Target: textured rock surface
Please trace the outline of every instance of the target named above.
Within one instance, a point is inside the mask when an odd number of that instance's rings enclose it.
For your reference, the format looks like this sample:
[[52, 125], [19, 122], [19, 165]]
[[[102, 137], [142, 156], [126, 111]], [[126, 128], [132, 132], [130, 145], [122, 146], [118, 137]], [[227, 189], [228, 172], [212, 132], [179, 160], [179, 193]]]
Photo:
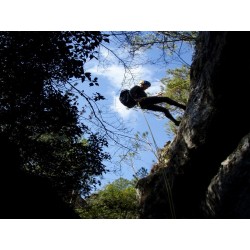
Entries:
[[247, 136], [243, 138], [235, 151], [222, 163], [218, 173], [212, 180], [208, 188], [207, 195], [204, 206], [204, 210], [207, 216], [211, 218], [250, 218], [250, 170], [250, 133]]
[[[141, 195], [141, 218], [218, 218], [231, 217], [236, 218], [249, 217], [250, 212], [241, 212], [240, 206], [246, 206], [245, 210], [250, 210], [247, 202], [243, 202], [250, 193], [246, 182], [237, 188], [237, 196], [242, 197], [236, 203], [226, 201], [226, 195], [221, 189], [234, 190], [230, 185], [236, 185], [237, 181], [226, 184], [216, 184], [216, 175], [220, 176], [221, 165], [236, 149], [244, 136], [250, 132], [250, 122], [248, 118], [249, 108], [249, 95], [248, 88], [249, 82], [250, 62], [243, 59], [250, 57], [250, 51], [247, 38], [248, 32], [201, 32], [197, 42], [196, 51], [191, 70], [191, 92], [186, 111], [177, 135], [171, 144], [167, 153], [169, 160], [165, 168], [143, 179], [138, 182], [138, 189]], [[246, 155], [243, 162], [237, 164], [236, 169], [238, 165], [247, 166], [249, 159]], [[171, 191], [167, 191], [166, 178], [163, 177], [167, 175], [168, 183], [171, 187]], [[233, 179], [235, 170], [227, 176]], [[230, 165], [228, 172], [235, 168]], [[219, 181], [228, 179], [221, 176]], [[174, 214], [171, 209], [174, 205]], [[240, 179], [239, 175], [234, 177]]]

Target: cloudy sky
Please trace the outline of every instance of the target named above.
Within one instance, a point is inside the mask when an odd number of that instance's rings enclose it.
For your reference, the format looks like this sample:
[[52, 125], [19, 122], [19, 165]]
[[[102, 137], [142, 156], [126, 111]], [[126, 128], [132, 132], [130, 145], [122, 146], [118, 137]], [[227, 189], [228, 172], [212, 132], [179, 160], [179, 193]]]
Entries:
[[[124, 77], [125, 71], [123, 66], [118, 64], [114, 61], [111, 65], [104, 69], [99, 67], [97, 65], [90, 68], [89, 70], [93, 75], [98, 76], [99, 81], [105, 86], [105, 90], [104, 90], [110, 101], [110, 108], [115, 112], [122, 118], [126, 120], [130, 119], [135, 116], [137, 112], [132, 109], [128, 109], [119, 102], [119, 94], [121, 89], [126, 88], [131, 88], [133, 85], [130, 83], [126, 84], [126, 81], [124, 84]], [[155, 94], [161, 92], [161, 86], [163, 86], [158, 78], [160, 73], [152, 67], [146, 66], [141, 66], [133, 70], [133, 74], [137, 76], [136, 80], [134, 80], [134, 84], [137, 84], [141, 80], [146, 80], [150, 81], [152, 85], [147, 91], [150, 94]]]
[[[204, 30], [244, 30], [249, 31], [249, 12], [248, 1], [217, 1], [213, 0], [208, 2], [195, 0], [187, 1], [170, 1], [164, 6], [161, 0], [151, 3], [136, 1], [128, 1], [124, 3], [112, 1], [95, 1], [93, 6], [93, 2], [78, 1], [36, 1], [26, 0], [22, 1], [12, 0], [1, 2], [1, 8], [0, 23], [2, 31], [21, 30], [43, 30], [50, 31], [61, 30]], [[172, 221], [166, 220], [165, 225], [161, 219], [156, 221], [132, 220], [125, 224], [126, 220], [101, 220], [84, 220], [83, 226], [77, 220], [57, 220], [58, 225], [52, 220], [10, 220], [2, 220], [0, 229], [2, 237], [1, 244], [2, 249], [75, 249], [86, 245], [95, 249], [117, 249], [117, 245], [121, 250], [131, 248], [131, 242], [135, 249], [144, 249], [161, 248], [166, 245], [166, 234], [167, 236], [167, 246], [173, 249], [187, 249], [200, 250], [206, 241], [205, 249], [212, 249], [216, 246], [220, 249], [244, 249], [249, 245], [248, 232], [249, 225], [243, 220], [236, 224], [235, 220], [226, 221], [226, 225], [219, 220], [210, 221], [198, 220], [178, 220]], [[107, 101], [118, 115], [128, 120], [135, 116], [135, 125], [142, 129], [146, 129], [143, 116], [138, 112], [125, 110], [114, 101], [122, 85], [122, 74], [118, 63], [113, 63], [113, 68], [109, 68], [109, 73], [97, 73], [105, 85], [100, 87], [110, 93]], [[165, 69], [160, 70], [144, 67], [143, 72], [138, 78], [151, 80], [158, 89], [157, 81], [165, 75]], [[155, 135], [161, 134], [161, 138], [157, 138], [157, 142], [166, 141], [165, 133], [160, 133], [164, 124], [151, 115], [147, 115]], [[164, 228], [164, 230], [149, 230], [153, 228]], [[124, 236], [129, 234], [129, 240], [124, 240]], [[237, 228], [236, 234], [232, 228]], [[208, 240], [208, 234], [212, 240]]]
[[[127, 127], [133, 129], [129, 135], [133, 137], [136, 132], [149, 132], [148, 141], [151, 145], [151, 150], [146, 152], [142, 151], [138, 157], [138, 160], [134, 160], [134, 168], [128, 165], [124, 164], [122, 168], [115, 173], [104, 174], [103, 185], [109, 182], [111, 182], [120, 177], [131, 179], [135, 171], [144, 166], [149, 172], [155, 160], [156, 161], [155, 154], [151, 151], [155, 151], [153, 144], [153, 140], [150, 131], [151, 130], [159, 148], [163, 147], [166, 142], [173, 139], [171, 135], [167, 134], [166, 125], [169, 121], [166, 117], [158, 118], [154, 113], [148, 112], [143, 114], [142, 110], [137, 108], [129, 109], [122, 105], [119, 100], [120, 91], [125, 88], [130, 88], [139, 83], [140, 80], [146, 80], [150, 81], [152, 85], [147, 91], [148, 94], [153, 95], [161, 92], [162, 84], [160, 81], [163, 77], [166, 77], [166, 67], [155, 65], [144, 64], [143, 62], [150, 55], [141, 53], [139, 58], [136, 59], [137, 66], [131, 68], [129, 73], [113, 54], [109, 53], [103, 49], [101, 49], [102, 58], [98, 61], [91, 60], [86, 66], [85, 70], [91, 72], [93, 77], [98, 77], [99, 86], [89, 88], [89, 91], [102, 93], [105, 97], [105, 101], [102, 101], [98, 104], [103, 108], [105, 107], [108, 112], [113, 114], [123, 120]], [[128, 57], [123, 50], [122, 54], [111, 42], [110, 47], [122, 58]], [[114, 145], [109, 147], [109, 151], [114, 158], [119, 155], [120, 152], [115, 154], [114, 153], [118, 148]], [[108, 164], [108, 168], [118, 170], [112, 164]], [[108, 122], [114, 123], [112, 114], [111, 118], [107, 118]], [[155, 54], [160, 53], [156, 50], [149, 52]], [[178, 67], [175, 65], [170, 65], [170, 67]], [[189, 61], [191, 57], [190, 53], [188, 57]], [[142, 64], [137, 64], [141, 60]], [[84, 89], [87, 94], [88, 90]], [[106, 63], [102, 63], [104, 59]], [[149, 123], [150, 129], [149, 128], [147, 122]]]

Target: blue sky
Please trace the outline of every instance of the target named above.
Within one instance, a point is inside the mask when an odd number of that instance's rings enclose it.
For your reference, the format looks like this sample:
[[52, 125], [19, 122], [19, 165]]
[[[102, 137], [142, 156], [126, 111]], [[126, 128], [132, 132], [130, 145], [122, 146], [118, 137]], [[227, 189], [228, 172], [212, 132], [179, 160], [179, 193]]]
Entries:
[[[100, 51], [101, 56], [99, 61], [93, 60], [85, 64], [85, 70], [91, 72], [93, 77], [98, 77], [99, 86], [84, 88], [85, 93], [89, 95], [95, 92], [99, 92], [104, 95], [106, 99], [97, 103], [101, 111], [104, 110], [103, 117], [108, 123], [115, 124], [119, 118], [125, 124], [127, 128], [132, 130], [126, 135], [133, 137], [138, 132], [148, 132], [148, 144], [144, 146], [148, 148], [151, 147], [148, 151], [141, 151], [137, 158], [132, 161], [120, 161], [119, 155], [123, 154], [127, 150], [119, 148], [120, 147], [110, 140], [108, 151], [112, 157], [112, 163], [106, 162], [107, 167], [111, 172], [103, 176], [102, 181], [102, 186], [115, 180], [120, 177], [132, 179], [134, 172], [138, 170], [142, 167], [146, 168], [149, 172], [153, 165], [153, 162], [157, 161], [154, 153], [155, 149], [153, 142], [145, 117], [149, 124], [158, 147], [162, 148], [166, 142], [173, 139], [173, 136], [166, 131], [166, 124], [170, 121], [162, 115], [155, 116], [158, 113], [148, 112], [143, 114], [142, 110], [138, 109], [128, 109], [119, 102], [119, 94], [122, 88], [130, 88], [136, 84], [141, 80], [146, 80], [150, 81], [152, 85], [147, 91], [148, 94], [153, 95], [159, 93], [163, 86], [160, 80], [165, 77], [167, 68], [175, 68], [181, 65], [178, 61], [174, 60], [168, 66], [158, 65], [142, 64], [138, 66], [138, 63], [144, 63], [148, 58], [157, 57], [161, 51], [154, 49], [149, 52], [139, 53], [137, 58], [131, 62], [131, 72], [126, 71], [123, 65], [118, 61], [116, 57], [103, 48]], [[108, 46], [114, 50], [121, 58], [127, 57], [126, 51], [120, 50], [111, 42]], [[191, 64], [191, 51], [184, 56], [187, 62]], [[127, 141], [132, 139], [125, 138], [120, 141], [126, 145]], [[95, 129], [92, 123], [90, 128]], [[135, 61], [137, 65], [133, 67]]]
[[[249, 31], [249, 14], [248, 1], [216, 1], [202, 2], [197, 0], [185, 1], [169, 1], [163, 6], [162, 1], [155, 1], [150, 4], [137, 1], [126, 1], [126, 3], [118, 4], [113, 1], [94, 1], [95, 8], [93, 9], [93, 2], [80, 1], [76, 0], [70, 1], [35, 1], [26, 0], [22, 1], [12, 0], [10, 1], [2, 1], [1, 5], [0, 26], [2, 31], [45, 30], [50, 31], [61, 30], [166, 30], [198, 30], [202, 31], [241, 30]], [[220, 220], [118, 220], [88, 220], [81, 221], [71, 220], [2, 220], [0, 230], [2, 236], [1, 245], [2, 249], [75, 249], [86, 245], [94, 249], [126, 249], [130, 248], [141, 249], [161, 248], [165, 246], [167, 236], [167, 247], [174, 249], [203, 249], [206, 241], [205, 249], [212, 249], [216, 246], [220, 249], [244, 249], [249, 245], [248, 234], [248, 221], [244, 220], [237, 221], [233, 220], [224, 220], [222, 224]], [[164, 122], [156, 120], [155, 117], [150, 117], [149, 120], [155, 135], [160, 134]], [[165, 69], [158, 68], [149, 80], [156, 82], [165, 74]], [[112, 86], [109, 79], [103, 77], [100, 89], [107, 92]], [[143, 118], [139, 113], [135, 123], [138, 128], [146, 128]], [[113, 101], [112, 96], [108, 96], [106, 101], [111, 105]], [[152, 230], [152, 228], [164, 228], [164, 230]], [[128, 240], [123, 238], [129, 233]], [[118, 88], [115, 88], [115, 93], [118, 94]], [[237, 228], [237, 233], [231, 228]], [[162, 136], [156, 140], [160, 142]], [[145, 78], [144, 73], [140, 77]], [[212, 240], [208, 240], [208, 234]]]

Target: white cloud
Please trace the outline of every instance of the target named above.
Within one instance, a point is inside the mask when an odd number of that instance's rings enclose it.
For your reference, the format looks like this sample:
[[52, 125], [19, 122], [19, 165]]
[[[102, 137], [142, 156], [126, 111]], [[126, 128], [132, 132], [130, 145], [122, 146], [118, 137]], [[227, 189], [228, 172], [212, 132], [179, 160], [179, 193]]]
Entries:
[[[122, 119], [127, 120], [136, 120], [137, 116], [138, 116], [137, 111], [133, 109], [129, 109], [122, 105], [119, 100], [119, 91], [124, 88], [130, 88], [139, 83], [140, 80], [145, 80], [150, 81], [152, 85], [147, 91], [150, 95], [158, 94], [161, 90], [161, 82], [156, 79], [157, 69], [152, 66], [143, 66], [141, 65], [135, 68], [131, 68], [131, 72], [126, 71], [123, 65], [119, 64], [111, 63], [113, 64], [106, 65], [105, 68], [100, 66], [94, 65], [87, 70], [95, 76], [97, 76], [105, 89], [110, 97], [107, 99], [110, 99], [110, 106], [111, 110], [117, 113]], [[109, 89], [113, 89], [110, 93]]]
[[118, 113], [119, 116], [125, 120], [130, 120], [134, 118], [135, 118], [136, 115], [135, 110], [131, 109], [129, 109], [122, 104], [121, 103], [119, 100], [119, 96], [116, 96], [115, 93], [112, 93], [113, 103], [112, 101], [111, 109], [117, 113]]
[[[144, 66], [139, 66], [135, 68], [132, 68], [130, 72], [126, 71], [124, 67], [121, 65], [111, 64], [113, 65], [103, 68], [96, 66], [91, 67], [93, 68], [88, 69], [88, 71], [100, 77], [106, 78], [108, 82], [106, 83], [108, 84], [112, 87], [116, 89], [116, 90], [121, 89], [122, 86], [131, 87], [138, 83], [141, 80], [147, 80], [151, 82], [154, 80], [154, 70], [155, 69]], [[155, 89], [158, 82], [154, 82], [151, 87], [152, 88], [151, 92]]]
[[88, 70], [89, 71], [95, 75], [100, 76], [106, 78], [108, 82], [107, 83], [111, 85], [113, 87], [117, 89], [119, 89], [123, 80], [125, 72], [123, 67], [118, 65], [113, 64], [104, 69], [97, 66], [95, 66]]

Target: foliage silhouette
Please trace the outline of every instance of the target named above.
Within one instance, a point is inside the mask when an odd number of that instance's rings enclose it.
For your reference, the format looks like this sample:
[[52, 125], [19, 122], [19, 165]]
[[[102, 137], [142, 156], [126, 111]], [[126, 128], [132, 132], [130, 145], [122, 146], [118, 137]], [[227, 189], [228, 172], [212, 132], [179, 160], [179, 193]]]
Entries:
[[[74, 79], [81, 80], [86, 88], [86, 83], [98, 85], [97, 78], [92, 79], [91, 74], [84, 71], [84, 64], [98, 53], [95, 50], [103, 39], [107, 37], [99, 32], [0, 32], [0, 91], [1, 95], [0, 102], [0, 132], [8, 137], [10, 141], [15, 143], [19, 149], [20, 159], [20, 167], [28, 173], [50, 179], [57, 190], [66, 201], [72, 200], [72, 192], [86, 194], [99, 182], [95, 178], [106, 171], [102, 161], [110, 158], [104, 151], [108, 143], [104, 137], [91, 131], [87, 126], [79, 122], [79, 113], [77, 107], [77, 96], [72, 89], [67, 88]], [[99, 93], [95, 100], [104, 99]]]
[[1, 199], [0, 214], [0, 218], [5, 219], [63, 219], [67, 218], [72, 219], [80, 218], [69, 205], [63, 201], [51, 184], [47, 178], [32, 175], [25, 172], [20, 169], [21, 159], [19, 155], [19, 150], [15, 143], [10, 142], [9, 138], [3, 135], [0, 135], [0, 144], [1, 148], [0, 153], [1, 164], [0, 173], [0, 193]]

